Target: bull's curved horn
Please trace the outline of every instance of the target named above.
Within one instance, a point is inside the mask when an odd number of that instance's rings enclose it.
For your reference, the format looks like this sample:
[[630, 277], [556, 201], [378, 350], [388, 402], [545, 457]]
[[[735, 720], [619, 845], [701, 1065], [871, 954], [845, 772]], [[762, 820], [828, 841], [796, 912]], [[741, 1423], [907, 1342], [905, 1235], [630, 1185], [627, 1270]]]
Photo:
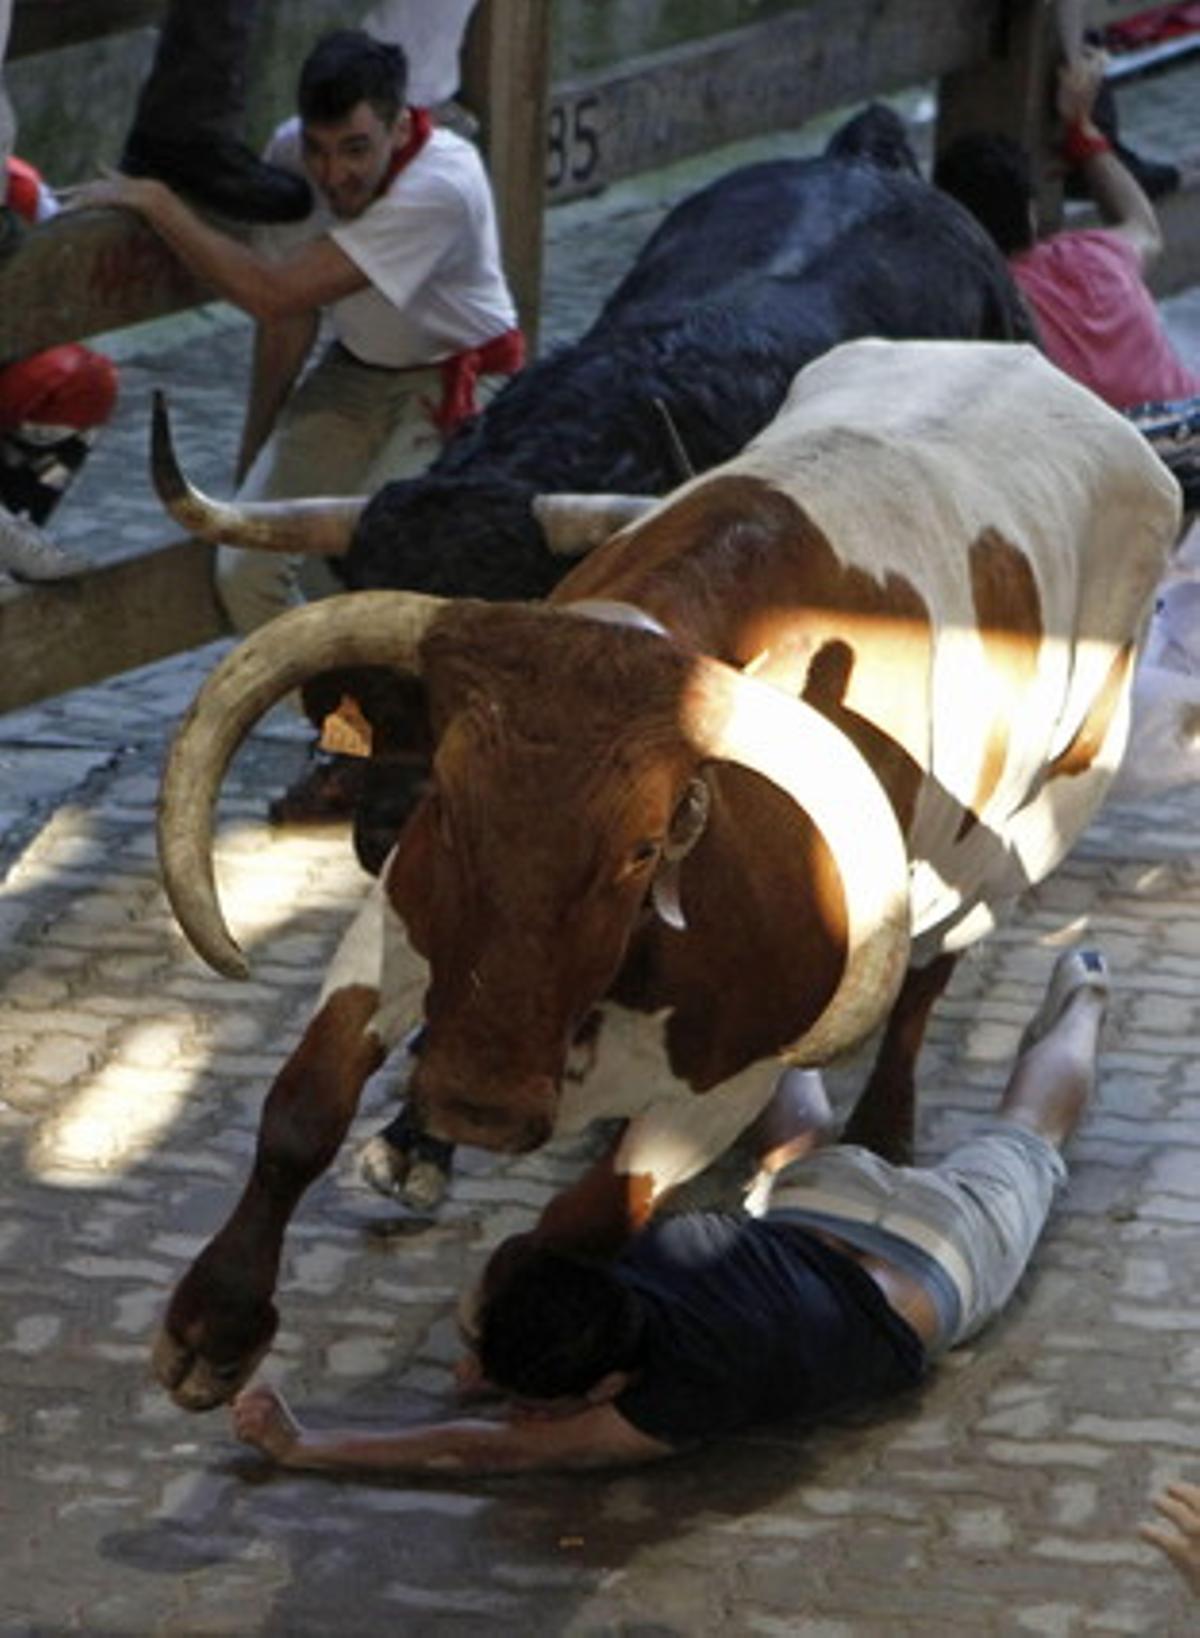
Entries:
[[219, 664], [202, 687], [176, 735], [163, 776], [159, 798], [158, 843], [161, 868], [167, 895], [184, 933], [199, 955], [218, 971], [235, 978], [248, 976], [247, 960], [227, 929], [217, 898], [212, 859], [213, 814], [225, 768], [252, 726], [273, 704], [318, 672], [344, 666], [384, 666], [411, 673], [418, 671], [418, 643], [445, 600], [401, 591], [374, 591], [332, 597], [284, 613], [250, 635]]
[[192, 485], [183, 473], [175, 454], [164, 393], [156, 390], [153, 401], [151, 452], [152, 475], [156, 491], [169, 515], [190, 534], [206, 542], [313, 556], [342, 556], [348, 551], [356, 524], [369, 497], [322, 497], [298, 500], [227, 503], [214, 500]]
[[684, 730], [701, 754], [751, 767], [793, 797], [822, 833], [840, 873], [846, 901], [849, 939], [846, 965], [833, 997], [809, 1030], [781, 1054], [796, 1064], [820, 1064], [855, 1045], [878, 1023], [895, 997], [907, 966], [910, 937], [907, 851], [899, 825], [881, 782], [847, 736], [809, 705], [714, 660], [699, 661], [684, 706]]
[[532, 504], [533, 513], [543, 531], [549, 551], [555, 555], [582, 556], [627, 525], [638, 520], [659, 503], [656, 498], [640, 496], [571, 494], [545, 494], [535, 498]]

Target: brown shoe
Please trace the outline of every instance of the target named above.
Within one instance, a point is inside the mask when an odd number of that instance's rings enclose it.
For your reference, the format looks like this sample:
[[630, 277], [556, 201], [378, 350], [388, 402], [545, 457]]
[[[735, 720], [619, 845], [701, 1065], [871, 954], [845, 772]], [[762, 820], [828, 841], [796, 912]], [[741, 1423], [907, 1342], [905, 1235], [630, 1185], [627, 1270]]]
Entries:
[[279, 797], [271, 801], [268, 807], [268, 820], [273, 825], [282, 827], [344, 823], [352, 819], [363, 791], [368, 765], [368, 759], [334, 754], [317, 753], [308, 769]]

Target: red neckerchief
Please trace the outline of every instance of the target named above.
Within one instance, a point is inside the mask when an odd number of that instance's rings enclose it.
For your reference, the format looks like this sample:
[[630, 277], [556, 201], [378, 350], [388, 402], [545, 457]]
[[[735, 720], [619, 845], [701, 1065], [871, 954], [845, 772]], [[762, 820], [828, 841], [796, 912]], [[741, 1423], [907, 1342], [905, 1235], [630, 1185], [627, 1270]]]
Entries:
[[395, 178], [421, 151], [432, 133], [433, 125], [429, 110], [422, 107], [409, 107], [410, 123], [409, 137], [401, 146], [394, 150], [387, 170], [381, 182], [376, 197], [382, 196]]

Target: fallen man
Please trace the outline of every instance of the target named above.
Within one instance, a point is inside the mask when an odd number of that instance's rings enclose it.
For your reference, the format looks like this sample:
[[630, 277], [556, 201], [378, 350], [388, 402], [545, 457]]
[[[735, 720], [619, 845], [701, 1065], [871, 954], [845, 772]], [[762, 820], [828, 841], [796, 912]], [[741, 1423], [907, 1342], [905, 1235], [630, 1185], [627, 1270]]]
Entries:
[[482, 1378], [511, 1401], [506, 1420], [465, 1419], [394, 1429], [309, 1429], [299, 1423], [276, 1389], [252, 1385], [231, 1406], [236, 1437], [289, 1468], [469, 1474], [638, 1463], [660, 1458], [745, 1425], [791, 1416], [821, 1417], [905, 1391], [946, 1350], [972, 1337], [1004, 1308], [1027, 1264], [1066, 1172], [1060, 1151], [1077, 1124], [1094, 1086], [1098, 1038], [1108, 996], [1108, 968], [1099, 952], [1079, 949], [1060, 956], [1041, 1006], [1026, 1032], [995, 1117], [933, 1168], [898, 1168], [857, 1146], [819, 1144], [829, 1108], [817, 1073], [793, 1071], [809, 1134], [805, 1153], [781, 1169], [766, 1217], [699, 1210], [655, 1220], [612, 1265], [588, 1263], [547, 1245], [506, 1242], [488, 1266], [479, 1318], [478, 1363]]

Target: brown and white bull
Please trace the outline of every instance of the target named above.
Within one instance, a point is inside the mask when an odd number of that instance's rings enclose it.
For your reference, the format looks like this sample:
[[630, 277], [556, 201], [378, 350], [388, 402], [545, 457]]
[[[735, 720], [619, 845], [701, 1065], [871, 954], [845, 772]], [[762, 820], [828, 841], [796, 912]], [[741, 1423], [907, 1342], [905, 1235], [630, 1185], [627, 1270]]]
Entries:
[[724, 1149], [764, 1108], [782, 1064], [822, 1063], [887, 1022], [879, 1058], [847, 1131], [892, 1154], [911, 1141], [913, 1064], [927, 1015], [961, 949], [992, 926], [1001, 907], [1056, 865], [1100, 803], [1123, 753], [1136, 648], [1179, 520], [1178, 488], [1134, 429], [1025, 345], [861, 341], [842, 346], [802, 371], [781, 413], [738, 457], [679, 489], [580, 563], [544, 605], [448, 602], [400, 592], [357, 593], [287, 614], [237, 648], [206, 684], [181, 731], [164, 779], [160, 840], [168, 893], [192, 944], [223, 973], [247, 970], [218, 908], [211, 865], [212, 809], [227, 759], [265, 708], [317, 669], [380, 664], [423, 679], [435, 749], [432, 781], [335, 959], [310, 1026], [268, 1095], [254, 1169], [235, 1211], [177, 1288], [155, 1353], [158, 1374], [182, 1406], [202, 1410], [230, 1396], [269, 1344], [277, 1320], [272, 1299], [287, 1218], [342, 1142], [364, 1082], [409, 1027], [395, 981], [415, 955], [428, 965], [424, 1041], [410, 1088], [416, 1120], [433, 1137], [519, 1153], [599, 1115], [630, 1116], [611, 1153], [544, 1213], [540, 1231], [597, 1244], [635, 1229], [666, 1193]]

